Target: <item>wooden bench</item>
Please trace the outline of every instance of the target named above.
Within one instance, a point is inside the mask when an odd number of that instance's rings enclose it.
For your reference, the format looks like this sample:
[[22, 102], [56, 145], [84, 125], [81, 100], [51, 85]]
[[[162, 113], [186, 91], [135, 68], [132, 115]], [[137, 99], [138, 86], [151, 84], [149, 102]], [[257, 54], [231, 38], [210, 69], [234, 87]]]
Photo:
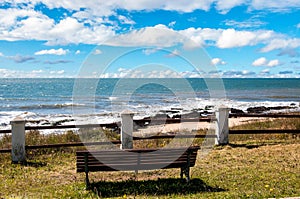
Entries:
[[85, 178], [87, 189], [90, 184], [88, 176], [88, 172], [105, 171], [128, 171], [149, 170], [158, 169], [177, 168], [181, 168], [181, 172], [180, 175], [182, 179], [184, 174], [188, 182], [190, 179], [190, 167], [193, 167], [195, 164], [197, 153], [200, 147], [191, 147], [187, 148], [183, 148], [155, 149], [139, 149], [117, 150], [110, 150], [88, 151], [77, 151], [76, 154], [77, 161], [76, 164], [77, 168], [77, 172], [85, 172], [86, 176], [86, 180]]

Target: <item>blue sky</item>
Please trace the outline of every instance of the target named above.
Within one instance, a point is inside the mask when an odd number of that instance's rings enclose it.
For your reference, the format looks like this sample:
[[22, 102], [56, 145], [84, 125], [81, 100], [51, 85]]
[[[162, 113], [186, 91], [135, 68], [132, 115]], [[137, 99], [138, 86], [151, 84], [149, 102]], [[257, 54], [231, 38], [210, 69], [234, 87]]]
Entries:
[[283, 77], [300, 77], [300, 0], [277, 1], [271, 0], [198, 0], [183, 1], [165, 0], [119, 0], [101, 1], [63, 0], [59, 1], [51, 0], [1, 0], [0, 5], [0, 78], [7, 77], [91, 77], [219, 77], [264, 77], [268, 78]]

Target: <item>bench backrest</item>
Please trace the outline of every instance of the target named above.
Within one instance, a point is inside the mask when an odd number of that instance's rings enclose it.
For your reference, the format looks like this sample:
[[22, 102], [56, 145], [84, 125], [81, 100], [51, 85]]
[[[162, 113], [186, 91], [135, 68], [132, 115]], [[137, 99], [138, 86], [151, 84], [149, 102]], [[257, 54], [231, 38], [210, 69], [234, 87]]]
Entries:
[[106, 171], [129, 170], [148, 170], [166, 168], [182, 168], [187, 166], [191, 167], [195, 165], [196, 158], [199, 147], [191, 147], [187, 148], [180, 148], [158, 149], [160, 150], [152, 149], [142, 149], [120, 150], [112, 150], [90, 151], [76, 151], [77, 163], [77, 172], [85, 172], [85, 161], [87, 161], [88, 171]]

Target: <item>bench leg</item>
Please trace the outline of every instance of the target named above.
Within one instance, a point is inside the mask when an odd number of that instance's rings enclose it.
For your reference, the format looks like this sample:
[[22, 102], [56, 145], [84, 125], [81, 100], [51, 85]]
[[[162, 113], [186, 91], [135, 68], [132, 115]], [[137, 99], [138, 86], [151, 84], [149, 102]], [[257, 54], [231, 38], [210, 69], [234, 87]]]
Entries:
[[183, 178], [183, 173], [185, 175], [187, 183], [188, 182], [190, 181], [190, 175], [189, 177], [190, 169], [189, 167], [184, 167], [182, 169], [181, 167], [181, 172], [180, 176], [182, 180]]
[[86, 190], [88, 190], [90, 188], [90, 184], [88, 176], [89, 169], [88, 168], [88, 154], [86, 154], [88, 153], [84, 154], [85, 170], [86, 179], [85, 177], [86, 186]]
[[90, 184], [88, 174], [88, 172], [85, 172], [86, 176], [85, 180], [86, 184], [86, 189], [87, 191], [90, 187]]
[[186, 170], [186, 174], [185, 172], [186, 177], [186, 181], [189, 182], [190, 180], [190, 167], [187, 167]]
[[180, 176], [182, 180], [183, 178], [184, 168], [181, 168]]

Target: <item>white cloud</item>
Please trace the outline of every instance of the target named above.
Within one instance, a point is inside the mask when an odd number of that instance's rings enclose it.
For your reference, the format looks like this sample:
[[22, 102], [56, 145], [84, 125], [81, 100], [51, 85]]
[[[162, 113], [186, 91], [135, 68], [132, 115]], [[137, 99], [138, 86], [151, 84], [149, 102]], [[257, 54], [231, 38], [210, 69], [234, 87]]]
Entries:
[[74, 53], [77, 55], [81, 53], [81, 52], [82, 51], [78, 50]]
[[273, 67], [277, 66], [281, 64], [279, 60], [277, 59], [272, 60], [268, 61], [265, 57], [262, 57], [257, 59], [251, 64], [254, 66], [264, 66]]
[[52, 71], [36, 70], [29, 71], [17, 70], [6, 69], [0, 68], [0, 78], [43, 78], [62, 77], [66, 77], [65, 75], [65, 71], [61, 70], [62, 71]]
[[217, 11], [218, 9], [221, 13], [225, 14], [234, 7], [241, 5], [247, 2], [244, 0], [218, 0], [216, 4]]
[[211, 61], [212, 65], [224, 65], [227, 63], [224, 61], [220, 58], [213, 58]]
[[142, 51], [144, 53], [142, 54], [148, 55], [152, 54], [158, 51], [160, 49], [158, 48], [147, 48]]
[[169, 23], [168, 26], [168, 27], [173, 28], [176, 23], [176, 21], [173, 21]]
[[253, 9], [258, 10], [262, 10], [267, 9], [275, 12], [286, 11], [287, 11], [293, 8], [299, 8], [300, 6], [300, 1], [296, 0], [275, 1], [273, 0], [252, 0], [251, 5], [250, 3], [250, 8]]
[[66, 72], [63, 70], [59, 70], [61, 71], [57, 71], [57, 74], [64, 74]]
[[174, 50], [169, 54], [166, 56], [171, 57], [179, 56], [180, 55], [180, 51], [177, 49]]
[[300, 22], [298, 25], [297, 23], [297, 28], [300, 28]]
[[57, 49], [42, 50], [34, 53], [36, 54], [34, 55], [66, 55], [69, 50], [65, 50], [61, 48]]
[[280, 65], [280, 63], [278, 59], [274, 59], [276, 60], [270, 60], [267, 65], [267, 66], [272, 67], [274, 67]]
[[65, 73], [65, 71], [64, 70], [61, 70], [57, 71], [50, 71], [50, 74], [56, 74], [60, 75]]
[[259, 20], [260, 19], [253, 18], [249, 18], [251, 19], [248, 19], [244, 21], [227, 20], [224, 21], [226, 26], [230, 26], [240, 28], [258, 28], [266, 24], [267, 23]]
[[41, 70], [34, 70], [30, 72], [34, 73], [43, 73], [44, 71], [40, 69]]
[[95, 49], [97, 50], [94, 50], [92, 54], [95, 55], [103, 54], [101, 53], [103, 52], [99, 49]]
[[268, 39], [273, 35], [273, 32], [271, 31], [237, 31], [234, 29], [227, 29], [222, 31], [222, 33], [217, 42], [217, 46], [220, 48], [231, 48], [235, 47], [252, 46], [264, 41]]
[[126, 24], [133, 25], [136, 23], [134, 21], [122, 15], [119, 15], [118, 18], [121, 24]]
[[106, 42], [106, 44], [112, 45], [131, 46], [147, 46], [164, 47], [168, 47], [173, 46], [179, 43], [184, 43], [184, 36], [173, 30], [163, 25], [160, 24], [153, 27], [148, 27], [137, 30], [134, 30], [127, 34], [122, 34]]
[[4, 55], [1, 51], [0, 53], [0, 57], [3, 57]]
[[300, 39], [296, 38], [291, 39], [275, 38], [276, 39], [272, 39], [266, 46], [261, 49], [261, 52], [268, 52], [279, 49], [292, 49], [300, 47]]
[[[88, 44], [100, 44], [114, 37], [120, 29], [116, 24], [126, 24], [133, 25], [135, 22], [131, 20], [129, 16], [119, 15], [114, 10], [121, 9], [129, 11], [154, 10], [159, 9], [176, 11], [181, 12], [190, 12], [197, 9], [204, 10], [208, 10], [213, 6], [222, 13], [225, 13], [234, 7], [241, 5], [245, 5], [252, 9], [256, 9], [260, 10], [265, 9], [288, 9], [300, 7], [299, 1], [291, 0], [283, 1], [263, 0], [202, 0], [180, 1], [168, 0], [164, 1], [158, 0], [145, 0], [141, 1], [131, 0], [112, 0], [103, 2], [75, 0], [72, 1], [66, 0], [57, 1], [53, 0], [19, 0], [15, 2], [8, 0], [4, 0], [3, 3], [8, 2], [15, 6], [15, 8], [4, 9], [0, 9], [0, 40], [16, 41], [17, 40], [32, 40], [45, 41], [49, 45], [56, 45], [77, 44], [81, 43]], [[175, 20], [169, 24], [169, 27], [162, 25], [157, 25], [153, 27], [146, 27], [120, 36], [117, 41], [109, 42], [115, 45], [134, 46], [140, 45], [157, 46], [162, 46], [166, 47], [180, 43], [184, 43], [187, 48], [191, 47], [207, 45], [215, 45], [220, 48], [230, 48], [256, 45], [261, 44], [265, 45], [260, 52], [267, 52], [278, 49], [293, 48], [298, 48], [300, 45], [300, 39], [296, 38], [291, 38], [287, 35], [277, 34], [273, 31], [264, 30], [254, 31], [240, 31], [233, 29], [190, 28], [183, 30], [177, 31], [170, 29], [175, 24]], [[42, 3], [50, 9], [57, 8], [63, 8], [73, 12], [72, 16], [65, 16], [59, 19], [53, 19], [39, 11], [34, 10], [34, 5]], [[250, 20], [242, 24], [242, 26], [260, 26], [263, 22]], [[182, 34], [193, 41], [189, 43], [184, 39], [178, 33]], [[117, 23], [108, 17], [115, 16]], [[234, 21], [227, 21], [226, 23], [236, 24], [238, 23]]]
[[267, 59], [264, 57], [262, 57], [257, 59], [251, 64], [254, 66], [263, 66], [267, 64]]

